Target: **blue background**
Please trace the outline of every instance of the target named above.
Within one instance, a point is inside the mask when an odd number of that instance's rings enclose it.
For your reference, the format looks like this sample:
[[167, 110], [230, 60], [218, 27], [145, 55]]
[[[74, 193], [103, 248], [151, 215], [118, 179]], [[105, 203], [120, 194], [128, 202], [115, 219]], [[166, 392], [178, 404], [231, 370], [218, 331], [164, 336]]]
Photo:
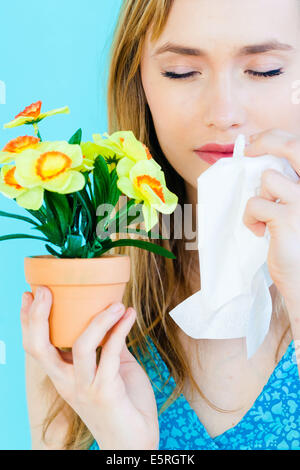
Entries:
[[[108, 54], [114, 28], [118, 15], [122, 0], [55, 0], [33, 1], [12, 0], [1, 4], [0, 55], [0, 80], [6, 84], [6, 104], [0, 104], [0, 149], [12, 138], [26, 134], [33, 135], [32, 126], [2, 130], [3, 124], [9, 121], [26, 106], [38, 100], [43, 100], [42, 110], [46, 111], [66, 105], [70, 107], [70, 113], [51, 117], [38, 124], [43, 140], [67, 140], [80, 126], [83, 130], [83, 140], [91, 140], [94, 132], [107, 133], [106, 89]], [[6, 348], [6, 364], [2, 364], [0, 354], [0, 449], [31, 449], [31, 442], [26, 400], [24, 354], [19, 316], [22, 292], [30, 289], [24, 278], [23, 257], [34, 255], [46, 254], [43, 243], [37, 240], [21, 240], [0, 241], [0, 341], [5, 342]], [[29, 225], [24, 222], [0, 217], [0, 235], [15, 233], [30, 233]], [[13, 201], [0, 194], [0, 210], [26, 215], [26, 211], [21, 208]]]

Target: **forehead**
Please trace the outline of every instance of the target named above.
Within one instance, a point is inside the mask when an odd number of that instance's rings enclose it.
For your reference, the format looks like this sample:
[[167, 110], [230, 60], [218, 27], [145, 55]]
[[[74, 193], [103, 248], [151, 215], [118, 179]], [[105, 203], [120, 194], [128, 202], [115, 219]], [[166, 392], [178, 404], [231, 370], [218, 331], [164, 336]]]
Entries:
[[238, 51], [246, 45], [275, 42], [292, 46], [294, 49], [298, 47], [300, 28], [300, 4], [299, 0], [175, 0], [164, 28], [159, 38], [155, 42], [150, 41], [151, 35], [151, 29], [147, 33], [145, 46], [148, 52], [152, 56], [163, 46], [167, 43], [174, 43], [184, 45], [190, 48], [195, 48], [213, 52], [214, 48]]

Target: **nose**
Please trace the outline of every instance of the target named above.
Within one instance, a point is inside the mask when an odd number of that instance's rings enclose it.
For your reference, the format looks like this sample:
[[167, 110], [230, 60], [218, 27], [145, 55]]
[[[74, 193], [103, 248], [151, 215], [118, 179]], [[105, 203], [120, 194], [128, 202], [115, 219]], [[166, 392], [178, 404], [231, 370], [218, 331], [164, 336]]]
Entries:
[[222, 74], [215, 78], [208, 84], [205, 95], [204, 104], [202, 101], [202, 109], [204, 113], [204, 122], [207, 127], [214, 128], [217, 130], [224, 131], [241, 127], [245, 121], [245, 110], [239, 97], [237, 84], [234, 83], [230, 74]]

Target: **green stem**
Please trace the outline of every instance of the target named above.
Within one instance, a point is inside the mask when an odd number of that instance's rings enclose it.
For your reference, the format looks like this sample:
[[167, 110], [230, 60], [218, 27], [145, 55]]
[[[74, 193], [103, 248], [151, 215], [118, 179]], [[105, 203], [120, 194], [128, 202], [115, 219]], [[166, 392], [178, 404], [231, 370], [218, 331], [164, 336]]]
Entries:
[[89, 176], [88, 179], [87, 183], [89, 188], [90, 194], [91, 199], [95, 207], [95, 202], [92, 189], [92, 185]]
[[33, 123], [32, 126], [33, 124], [34, 131], [37, 136], [40, 140], [41, 142], [42, 140], [39, 130], [37, 123]]
[[82, 206], [84, 207], [88, 220], [88, 225], [87, 236], [84, 237], [88, 240], [93, 232], [94, 225], [92, 216], [90, 210], [90, 209], [87, 204], [87, 202], [82, 194], [86, 194], [86, 195], [89, 201], [90, 203], [90, 201], [87, 194], [82, 190], [81, 192], [77, 192], [77, 194]]
[[27, 217], [19, 215], [9, 213], [3, 212], [5, 211], [0, 211], [0, 216], [5, 217], [17, 219], [30, 223], [36, 226], [38, 226], [40, 225], [33, 220]]
[[26, 238], [31, 239], [36, 239], [49, 242], [50, 241], [46, 238], [35, 236], [33, 236], [25, 234], [11, 234], [13, 235], [8, 235], [0, 236], [0, 241], [2, 241], [12, 239]]
[[95, 257], [100, 257], [106, 252], [115, 247], [126, 246], [132, 246], [152, 252], [161, 256], [172, 259], [176, 259], [176, 256], [170, 251], [156, 244], [149, 242], [141, 240], [123, 239], [113, 241], [105, 247], [99, 250]]

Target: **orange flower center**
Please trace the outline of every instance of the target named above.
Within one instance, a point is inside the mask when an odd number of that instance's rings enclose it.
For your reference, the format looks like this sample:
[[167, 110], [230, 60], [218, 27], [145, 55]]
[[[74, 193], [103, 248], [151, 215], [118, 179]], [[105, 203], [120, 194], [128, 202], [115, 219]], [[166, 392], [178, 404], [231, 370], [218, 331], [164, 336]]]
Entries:
[[20, 153], [25, 150], [31, 148], [35, 148], [39, 142], [40, 140], [39, 138], [30, 136], [20, 136], [16, 138], [7, 143], [3, 150], [4, 151], [12, 153]]
[[23, 187], [17, 183], [17, 182], [14, 175], [15, 175], [15, 173], [16, 167], [12, 167], [14, 168], [9, 169], [4, 176], [4, 181], [7, 185], [15, 188], [16, 189], [23, 189]]
[[40, 101], [35, 102], [37, 103], [33, 103], [25, 108], [25, 109], [15, 116], [15, 119], [21, 116], [27, 117], [31, 117], [36, 118], [39, 116], [41, 109], [42, 102]]
[[148, 161], [149, 160], [153, 157], [152, 156], [148, 148], [145, 144], [142, 144], [146, 151]]
[[39, 177], [44, 181], [49, 180], [56, 177], [60, 174], [64, 172], [71, 167], [72, 162], [71, 158], [67, 155], [61, 152], [55, 151], [49, 151], [41, 154], [36, 163], [36, 172]]
[[163, 189], [161, 184], [160, 181], [155, 178], [148, 175], [141, 175], [136, 177], [136, 183], [139, 189], [140, 189], [142, 184], [147, 184], [155, 193], [161, 200], [164, 204], [166, 202], [165, 201], [163, 193]]

